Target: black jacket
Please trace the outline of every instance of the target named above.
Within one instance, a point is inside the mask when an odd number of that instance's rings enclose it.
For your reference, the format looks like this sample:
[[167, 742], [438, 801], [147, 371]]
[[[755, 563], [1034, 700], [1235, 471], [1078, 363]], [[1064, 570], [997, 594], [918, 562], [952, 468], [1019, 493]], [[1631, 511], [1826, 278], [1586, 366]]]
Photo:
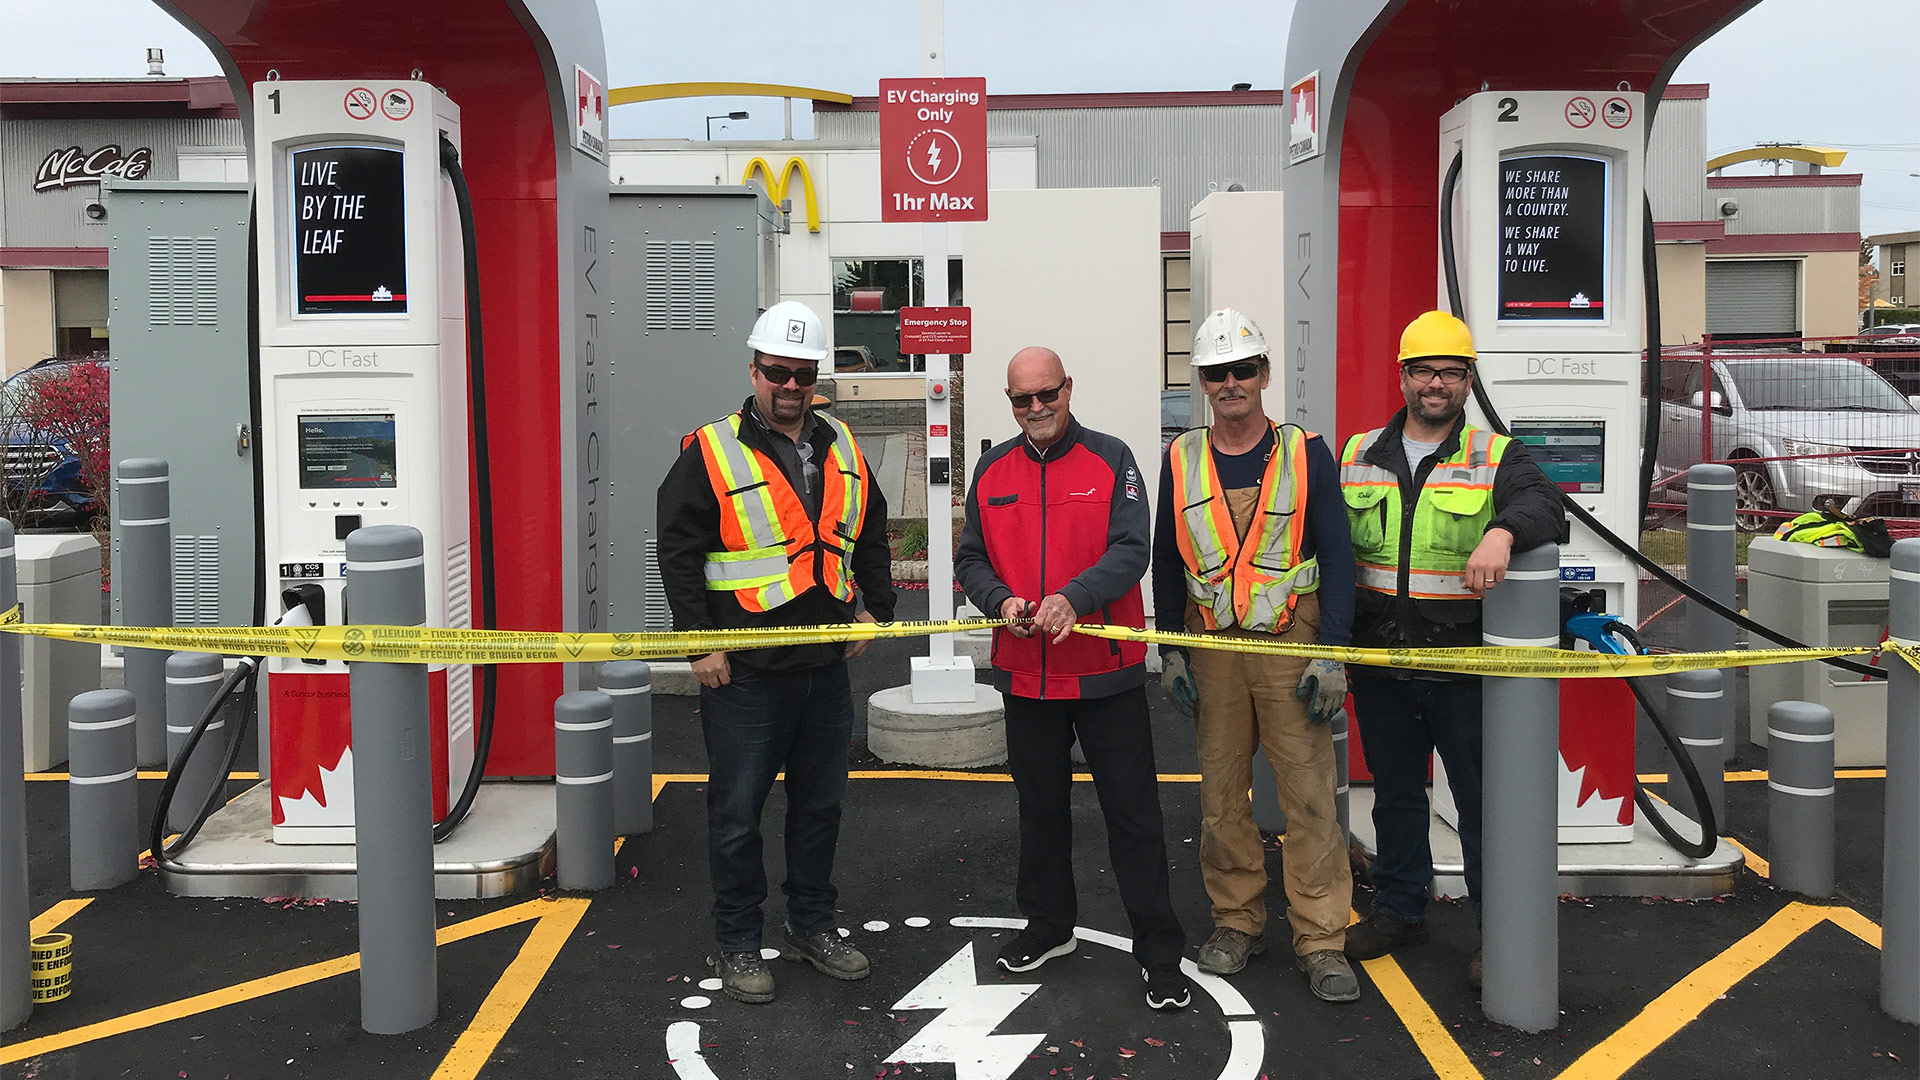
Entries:
[[[1419, 599], [1406, 596], [1403, 582], [1402, 595], [1390, 597], [1368, 589], [1356, 589], [1356, 611], [1351, 644], [1360, 647], [1417, 648], [1481, 645], [1481, 601]], [[1513, 535], [1513, 551], [1518, 552], [1561, 539], [1566, 527], [1561, 491], [1517, 440], [1509, 442], [1496, 473], [1492, 495], [1494, 512], [1487, 528], [1504, 528]], [[1400, 409], [1364, 456], [1364, 460], [1397, 476], [1403, 510], [1401, 563], [1409, 550], [1412, 513], [1434, 464], [1458, 452], [1464, 415], [1416, 474], [1410, 470], [1402, 440], [1406, 409]]]
[[[709, 480], [698, 441], [687, 445], [658, 488], [658, 560], [663, 588], [677, 630], [691, 630], [814, 625], [852, 621], [857, 614], [856, 603], [839, 601], [825, 587], [815, 587], [767, 613], [750, 613], [741, 607], [732, 592], [705, 589], [705, 556], [723, 547], [719, 525], [720, 504]], [[862, 452], [860, 468], [865, 474], [864, 515], [851, 557], [852, 577], [868, 612], [881, 622], [892, 621], [895, 607], [885, 499]], [[730, 654], [730, 663], [762, 671], [790, 671], [826, 665], [844, 656], [844, 642], [749, 650]], [[752, 398], [741, 407], [740, 441], [779, 463], [765, 428], [751, 413]], [[815, 462], [826, 462], [834, 440], [830, 426], [820, 422], [811, 428]], [[798, 491], [801, 478], [789, 476]]]

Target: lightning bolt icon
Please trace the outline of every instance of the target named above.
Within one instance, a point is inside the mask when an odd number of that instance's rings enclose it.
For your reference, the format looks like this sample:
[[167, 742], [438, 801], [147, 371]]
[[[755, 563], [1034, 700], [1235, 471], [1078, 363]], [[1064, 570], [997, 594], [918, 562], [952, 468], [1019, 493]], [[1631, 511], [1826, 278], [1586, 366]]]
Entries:
[[927, 163], [930, 175], [937, 176], [938, 172], [941, 146], [937, 141], [930, 141], [928, 151]]
[[[1007, 1080], [1045, 1038], [1045, 1033], [992, 1035], [992, 1031], [1040, 987], [1036, 985], [980, 985], [977, 980], [973, 944], [968, 943], [892, 1007], [899, 1011], [945, 1009], [884, 1061], [904, 1063], [953, 1063], [956, 1080]], [[930, 156], [930, 165], [937, 156], [937, 148]]]

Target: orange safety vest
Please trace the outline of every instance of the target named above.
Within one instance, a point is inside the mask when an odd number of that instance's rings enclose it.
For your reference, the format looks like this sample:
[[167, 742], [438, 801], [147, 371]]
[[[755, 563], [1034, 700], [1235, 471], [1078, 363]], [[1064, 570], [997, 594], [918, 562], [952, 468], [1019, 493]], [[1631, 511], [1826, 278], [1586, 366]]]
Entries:
[[683, 439], [683, 448], [699, 441], [710, 483], [720, 503], [719, 525], [724, 549], [706, 553], [705, 588], [711, 591], [732, 591], [743, 610], [758, 613], [772, 610], [818, 585], [826, 588], [840, 601], [852, 600], [850, 557], [864, 518], [866, 491], [864, 461], [847, 426], [836, 419], [816, 413], [817, 421], [831, 426], [835, 440], [821, 471], [823, 487], [818, 522], [808, 516], [804, 503], [777, 462], [739, 439], [740, 415], [736, 413], [703, 427]]
[[1199, 609], [1206, 630], [1234, 628], [1282, 634], [1291, 626], [1298, 595], [1318, 590], [1318, 560], [1301, 558], [1306, 531], [1306, 445], [1310, 434], [1290, 423], [1275, 427], [1275, 450], [1269, 455], [1261, 482], [1259, 507], [1245, 539], [1238, 536], [1211, 454], [1210, 429], [1202, 428], [1183, 432], [1169, 447], [1174, 503], [1182, 523], [1175, 536], [1185, 565], [1186, 592]]

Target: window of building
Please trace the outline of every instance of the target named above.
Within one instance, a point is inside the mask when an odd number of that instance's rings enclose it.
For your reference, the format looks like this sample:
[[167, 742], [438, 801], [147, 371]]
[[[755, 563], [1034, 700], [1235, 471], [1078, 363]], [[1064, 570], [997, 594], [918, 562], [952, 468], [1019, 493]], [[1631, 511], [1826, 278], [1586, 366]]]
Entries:
[[1192, 337], [1191, 320], [1190, 257], [1186, 252], [1163, 256], [1164, 383], [1165, 388], [1187, 387], [1191, 382], [1190, 355]]
[[1906, 269], [1906, 264], [1904, 259], [1895, 259], [1890, 262], [1890, 276], [1904, 276]]
[[55, 354], [62, 357], [95, 357], [104, 359], [108, 353], [108, 305], [107, 272], [102, 270], [62, 270], [53, 272]]
[[[925, 371], [924, 355], [901, 356], [899, 349], [899, 308], [926, 305], [922, 260], [918, 257], [869, 259], [837, 259], [832, 261], [835, 356], [833, 374], [907, 373]], [[964, 304], [962, 260], [949, 259], [948, 306]]]

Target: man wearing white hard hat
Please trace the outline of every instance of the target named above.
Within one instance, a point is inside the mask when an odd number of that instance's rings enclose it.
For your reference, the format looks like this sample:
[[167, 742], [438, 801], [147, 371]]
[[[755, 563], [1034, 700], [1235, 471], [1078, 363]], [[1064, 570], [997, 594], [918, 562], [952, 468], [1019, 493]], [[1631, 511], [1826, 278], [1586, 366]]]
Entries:
[[[658, 564], [675, 628], [682, 631], [892, 621], [894, 605], [884, 497], [847, 426], [812, 409], [818, 369], [829, 353], [821, 320], [807, 305], [787, 300], [763, 312], [749, 335], [751, 395], [738, 411], [691, 432], [658, 492]], [[854, 709], [845, 659], [865, 652], [867, 641], [773, 647], [689, 657], [701, 690], [700, 712], [709, 762], [708, 841], [717, 949], [711, 963], [729, 997], [756, 1004], [774, 999], [774, 978], [762, 958], [763, 906], [768, 894], [760, 827], [762, 810], [778, 773], [785, 771], [786, 920], [779, 953], [842, 981], [866, 978], [869, 960], [838, 931], [833, 873]], [[866, 609], [855, 606], [856, 586]]]
[[[1335, 457], [1320, 436], [1268, 418], [1261, 397], [1271, 378], [1266, 340], [1257, 326], [1234, 308], [1213, 311], [1196, 331], [1191, 360], [1212, 408], [1213, 424], [1175, 437], [1162, 462], [1153, 562], [1156, 626], [1227, 638], [1348, 645], [1354, 598], [1355, 565]], [[1345, 669], [1331, 660], [1163, 646], [1163, 685], [1176, 707], [1196, 718], [1203, 824], [1199, 857], [1216, 929], [1197, 954], [1201, 971], [1231, 976], [1266, 949], [1266, 853], [1250, 810], [1251, 768], [1262, 748], [1273, 768], [1287, 827], [1283, 871], [1293, 954], [1316, 997], [1346, 1003], [1359, 997], [1359, 984], [1343, 951], [1352, 887], [1347, 848], [1336, 814], [1335, 750], [1329, 721], [1347, 697]]]

